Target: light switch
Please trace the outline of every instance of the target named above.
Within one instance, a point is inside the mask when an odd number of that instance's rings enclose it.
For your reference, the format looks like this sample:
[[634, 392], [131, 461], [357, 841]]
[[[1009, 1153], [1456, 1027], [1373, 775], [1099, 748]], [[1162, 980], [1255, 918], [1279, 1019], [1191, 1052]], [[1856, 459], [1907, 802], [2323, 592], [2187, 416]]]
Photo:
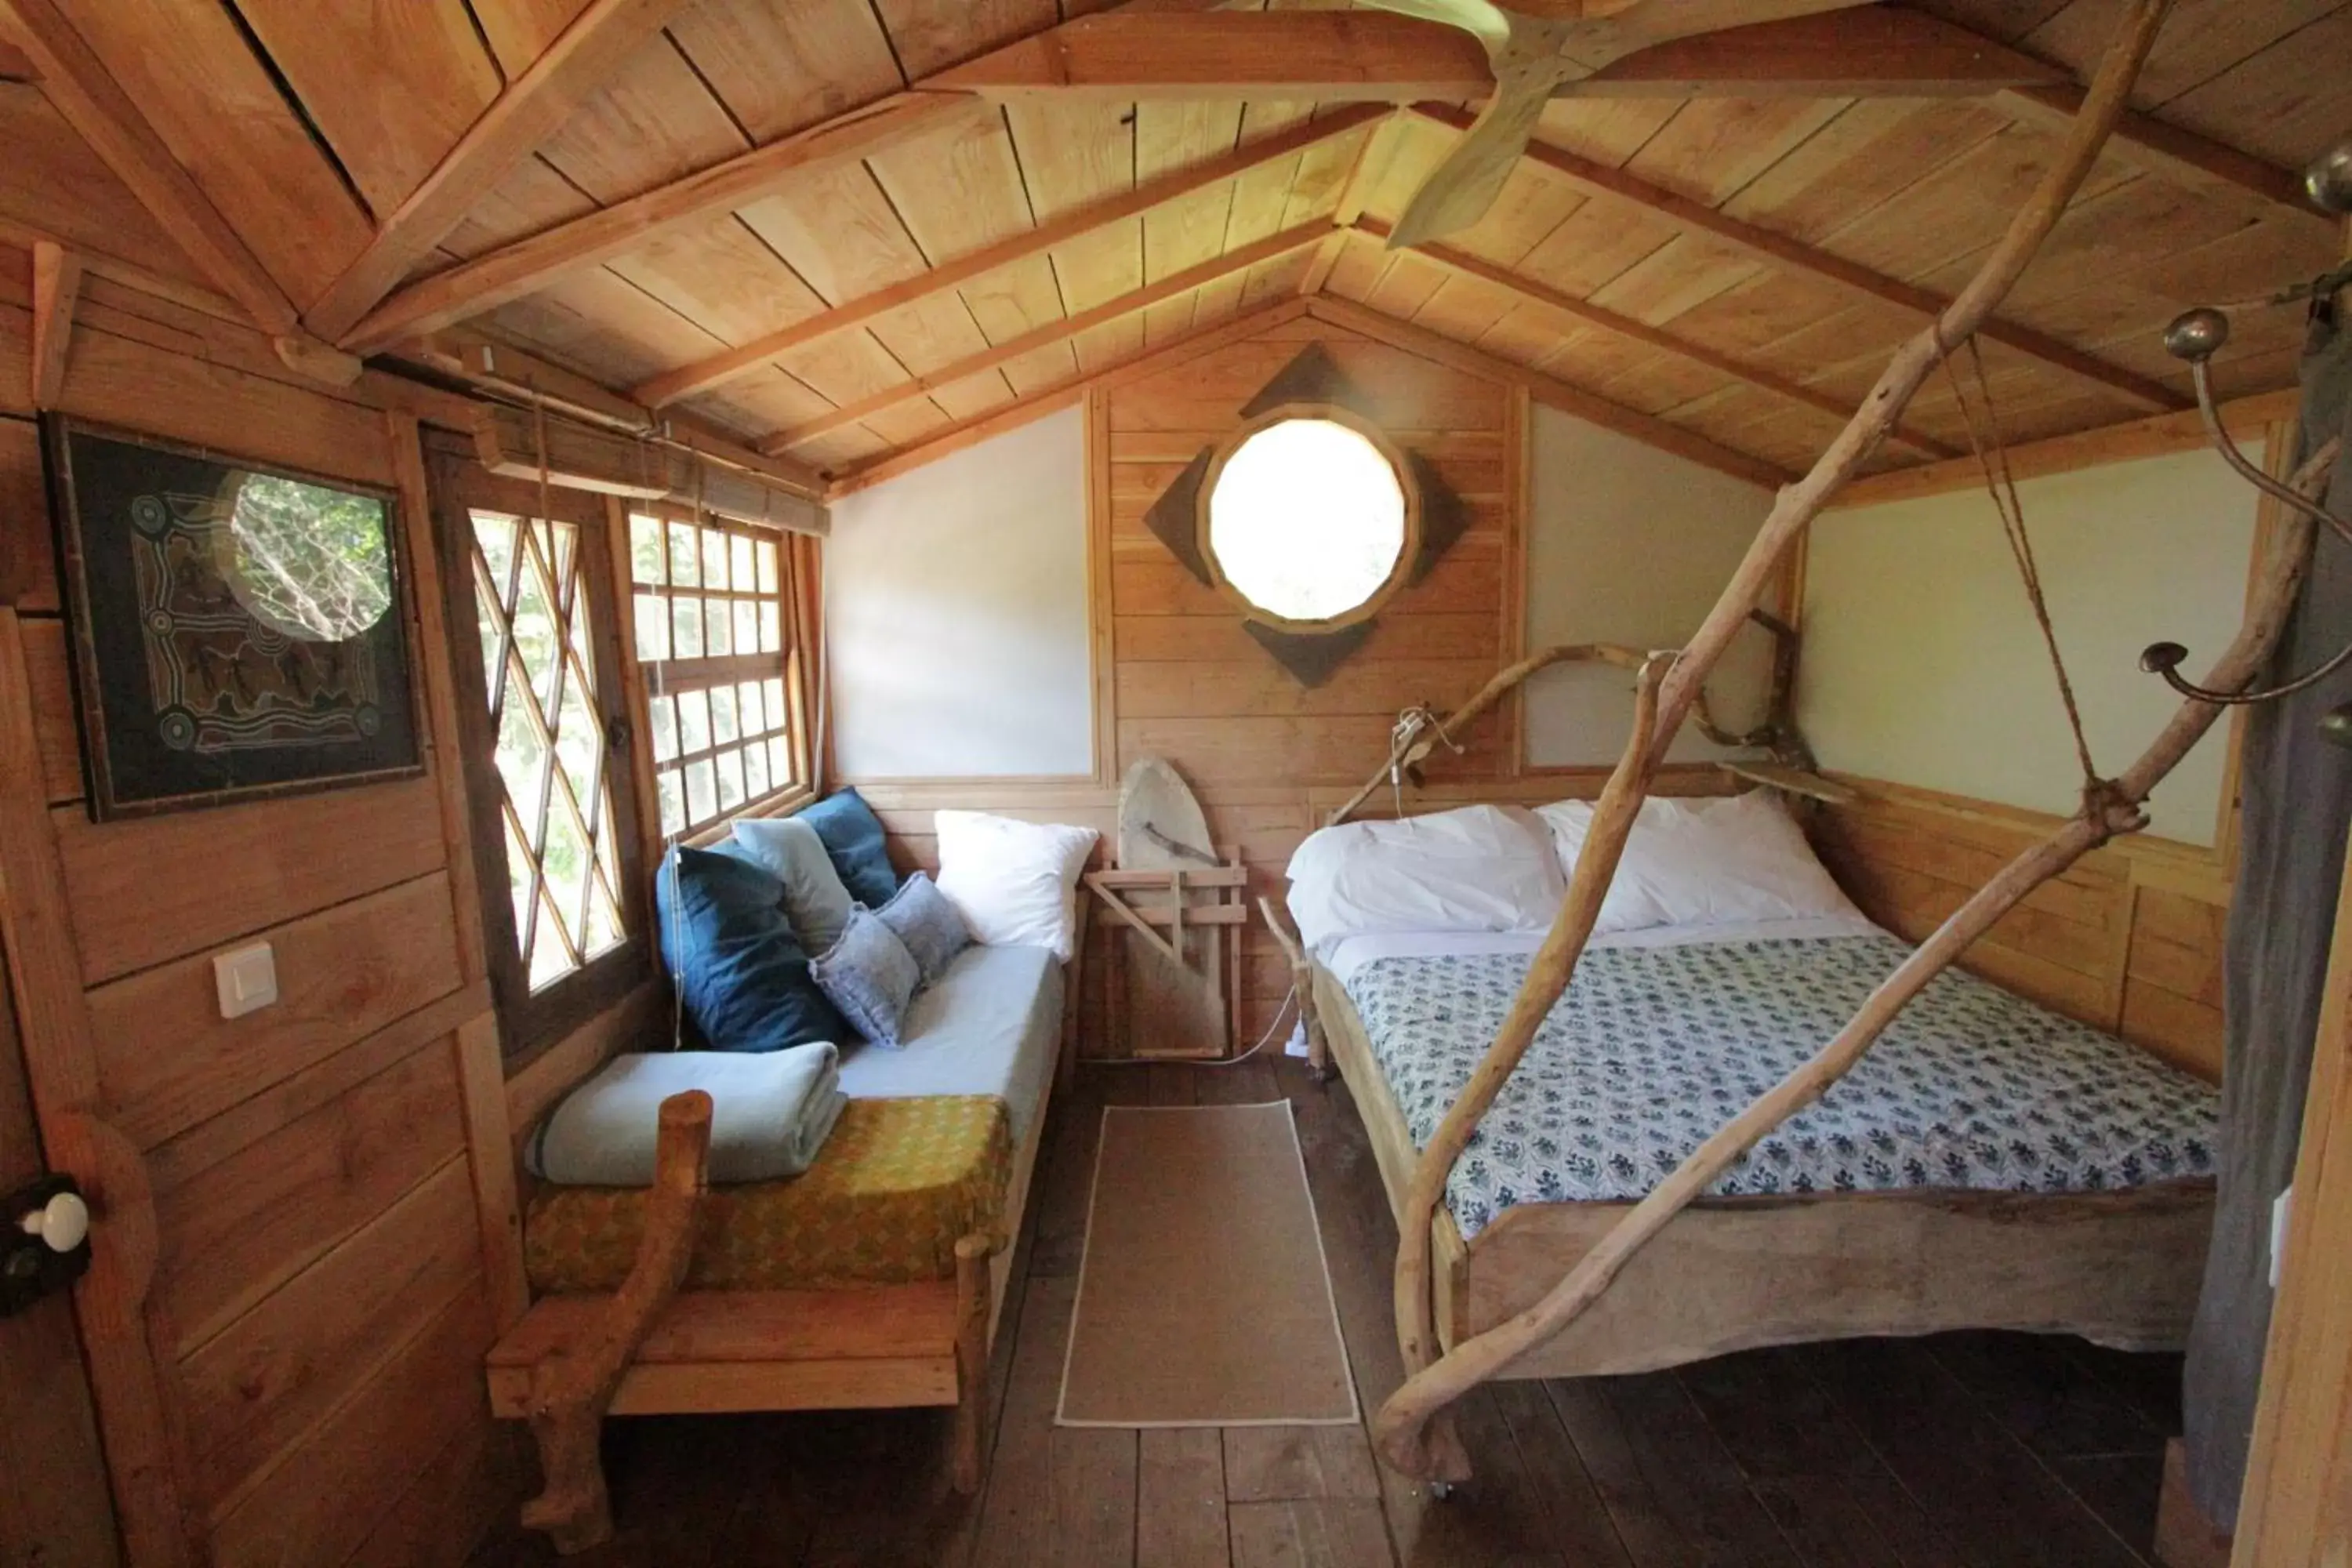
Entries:
[[255, 943], [216, 956], [214, 963], [220, 1013], [225, 1019], [234, 1019], [276, 1003], [278, 997], [272, 946], [267, 942]]

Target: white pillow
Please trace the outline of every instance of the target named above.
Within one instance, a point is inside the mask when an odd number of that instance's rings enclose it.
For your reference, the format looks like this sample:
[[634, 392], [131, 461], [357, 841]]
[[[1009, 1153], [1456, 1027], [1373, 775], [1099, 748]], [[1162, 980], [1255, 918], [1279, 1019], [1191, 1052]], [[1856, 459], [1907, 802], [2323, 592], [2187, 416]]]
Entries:
[[1522, 808], [1479, 805], [1402, 819], [1352, 822], [1319, 830], [1304, 840], [1288, 865], [1288, 906], [1307, 944], [1318, 948], [1339, 937], [1371, 931], [1500, 931], [1545, 930], [1556, 914], [1565, 890], [1562, 874], [1543, 824]]
[[1076, 885], [1099, 835], [1094, 829], [1057, 825], [1039, 825], [970, 811], [939, 810], [935, 819], [940, 865], [935, 884], [962, 916], [977, 942], [992, 945], [1029, 945], [1049, 948], [1065, 963], [1074, 952]]
[[[1595, 929], [1606, 933], [1664, 925], [1699, 925], [1821, 917], [1863, 918], [1817, 859], [1800, 828], [1771, 791], [1758, 790], [1725, 799], [1651, 798], [1643, 803]], [[1571, 875], [1593, 816], [1591, 803], [1570, 800], [1541, 807], [1539, 815], [1549, 824], [1563, 870]]]

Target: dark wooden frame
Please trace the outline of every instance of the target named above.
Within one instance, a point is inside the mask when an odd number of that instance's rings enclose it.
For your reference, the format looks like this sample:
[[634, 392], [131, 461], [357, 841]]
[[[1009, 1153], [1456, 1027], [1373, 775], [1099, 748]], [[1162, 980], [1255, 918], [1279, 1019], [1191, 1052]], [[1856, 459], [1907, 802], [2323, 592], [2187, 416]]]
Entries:
[[[96, 823], [373, 784], [424, 775], [427, 722], [418, 699], [425, 675], [412, 632], [406, 535], [399, 492], [387, 486], [305, 469], [53, 412], [41, 418], [41, 440], [63, 601], [69, 623], [76, 717], [80, 729], [87, 810]], [[79, 498], [68, 447], [76, 435], [85, 435], [366, 497], [382, 503], [391, 598], [383, 619], [396, 645], [404, 714], [415, 762], [126, 801], [117, 797], [105, 715], [102, 674], [93, 621]]]
[[[542, 495], [537, 484], [492, 475], [466, 448], [436, 443], [428, 459], [435, 542], [442, 566], [462, 753], [490, 979], [509, 1058], [524, 1056], [564, 1037], [617, 1003], [653, 973], [652, 922], [646, 900], [652, 879], [643, 859], [646, 818], [632, 756], [643, 721], [629, 700], [619, 639], [626, 608], [614, 581], [613, 552], [605, 546], [610, 516], [603, 496], [553, 486]], [[498, 773], [474, 590], [470, 510], [477, 506], [524, 516], [551, 516], [582, 530], [575, 559], [596, 622], [591, 640], [600, 712], [608, 733], [604, 778], [614, 792], [618, 906], [625, 941], [534, 994], [523, 963], [514, 913], [501, 805], [505, 784]]]

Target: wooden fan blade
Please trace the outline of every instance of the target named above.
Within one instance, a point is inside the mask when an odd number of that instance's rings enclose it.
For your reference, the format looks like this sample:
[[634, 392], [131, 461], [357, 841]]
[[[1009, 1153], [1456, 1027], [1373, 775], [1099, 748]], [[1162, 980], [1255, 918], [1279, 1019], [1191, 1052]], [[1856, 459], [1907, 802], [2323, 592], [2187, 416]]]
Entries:
[[1430, 174], [1399, 218], [1387, 242], [1390, 248], [1403, 248], [1431, 241], [1476, 223], [1495, 203], [1528, 144], [1560, 76], [1556, 70], [1517, 71], [1497, 82], [1497, 92], [1452, 152]]

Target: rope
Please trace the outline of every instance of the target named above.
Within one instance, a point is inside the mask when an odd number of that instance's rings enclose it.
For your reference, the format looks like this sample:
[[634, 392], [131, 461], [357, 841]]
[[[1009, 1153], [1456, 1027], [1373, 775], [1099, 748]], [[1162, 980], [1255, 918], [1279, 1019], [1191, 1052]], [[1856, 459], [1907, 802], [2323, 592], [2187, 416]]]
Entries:
[[2112, 784], [2098, 773], [2088, 746], [2079, 705], [2059, 647], [2026, 521], [1978, 337], [1972, 333], [1966, 341], [1978, 395], [1983, 405], [1982, 423], [1952, 364], [1949, 348], [1937, 338], [1938, 359], [1967, 427], [1969, 443], [1996, 510], [2051, 663], [2084, 782], [2085, 803], [2095, 803], [2112, 790]]

